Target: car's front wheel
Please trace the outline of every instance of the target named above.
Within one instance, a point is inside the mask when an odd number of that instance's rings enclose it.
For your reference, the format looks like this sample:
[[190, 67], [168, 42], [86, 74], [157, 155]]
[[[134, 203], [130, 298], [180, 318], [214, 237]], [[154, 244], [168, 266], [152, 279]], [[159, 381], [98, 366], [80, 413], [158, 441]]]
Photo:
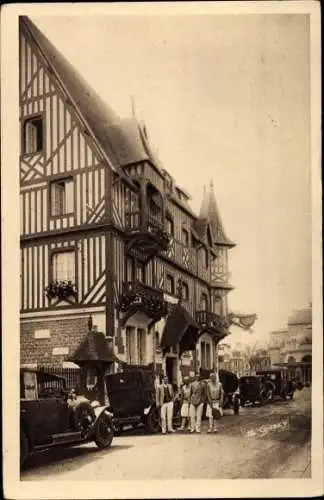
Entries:
[[160, 417], [160, 413], [159, 409], [155, 406], [153, 406], [150, 411], [147, 417], [146, 426], [148, 431], [152, 433], [159, 433], [161, 430]]
[[103, 449], [107, 448], [111, 445], [113, 438], [113, 427], [111, 419], [108, 415], [102, 414], [99, 418], [97, 423], [94, 437], [94, 441], [98, 447], [98, 448]]
[[28, 456], [29, 450], [28, 440], [26, 435], [23, 429], [20, 429], [20, 466], [23, 467], [26, 462]]

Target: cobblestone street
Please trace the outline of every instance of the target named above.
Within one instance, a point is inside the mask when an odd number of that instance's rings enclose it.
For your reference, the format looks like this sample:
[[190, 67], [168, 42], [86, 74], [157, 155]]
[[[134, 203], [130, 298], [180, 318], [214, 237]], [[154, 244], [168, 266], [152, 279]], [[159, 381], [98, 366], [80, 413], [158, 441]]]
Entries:
[[145, 435], [142, 429], [125, 431], [120, 437], [115, 437], [111, 449], [101, 452], [92, 444], [60, 450], [51, 450], [32, 457], [20, 479], [38, 481], [47, 480], [72, 481], [85, 479], [90, 480], [129, 480], [176, 479], [293, 478], [307, 478], [311, 476], [310, 462], [311, 412], [311, 396], [310, 389], [306, 388], [296, 392], [294, 400], [285, 402], [279, 401], [263, 407], [250, 407], [242, 408], [239, 417], [227, 412], [219, 423], [219, 433], [214, 435], [207, 434], [206, 421], [200, 434], [189, 435], [178, 432], [173, 435]]

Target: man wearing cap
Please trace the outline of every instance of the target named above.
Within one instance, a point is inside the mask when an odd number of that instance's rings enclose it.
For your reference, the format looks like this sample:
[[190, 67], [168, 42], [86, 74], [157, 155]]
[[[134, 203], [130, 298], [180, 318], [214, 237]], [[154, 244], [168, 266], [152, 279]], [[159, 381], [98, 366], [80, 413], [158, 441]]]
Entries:
[[195, 379], [191, 384], [190, 405], [189, 412], [190, 410], [190, 417], [191, 427], [190, 432], [193, 433], [195, 432], [200, 433], [202, 415], [204, 402], [206, 398], [205, 397], [205, 386], [201, 379], [200, 374], [196, 372]]

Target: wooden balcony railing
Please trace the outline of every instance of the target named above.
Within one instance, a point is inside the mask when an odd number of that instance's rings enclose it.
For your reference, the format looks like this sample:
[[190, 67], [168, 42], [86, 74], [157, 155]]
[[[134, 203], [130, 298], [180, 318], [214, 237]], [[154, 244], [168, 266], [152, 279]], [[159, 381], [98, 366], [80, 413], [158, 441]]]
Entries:
[[210, 330], [214, 330], [220, 333], [226, 333], [226, 323], [224, 317], [215, 313], [203, 310], [196, 312], [195, 318], [198, 325], [203, 329]]
[[120, 296], [119, 303], [120, 311], [126, 313], [140, 311], [144, 312], [151, 317], [162, 317], [166, 315], [168, 311], [167, 305], [164, 299], [164, 295], [162, 290], [154, 288], [137, 281], [123, 282], [122, 292]]
[[168, 247], [170, 241], [170, 237], [165, 229], [164, 222], [161, 218], [148, 212], [138, 210], [126, 213], [126, 230], [131, 238], [138, 239], [140, 246], [142, 245], [143, 239], [150, 241], [155, 241], [157, 246], [157, 250], [165, 251]]

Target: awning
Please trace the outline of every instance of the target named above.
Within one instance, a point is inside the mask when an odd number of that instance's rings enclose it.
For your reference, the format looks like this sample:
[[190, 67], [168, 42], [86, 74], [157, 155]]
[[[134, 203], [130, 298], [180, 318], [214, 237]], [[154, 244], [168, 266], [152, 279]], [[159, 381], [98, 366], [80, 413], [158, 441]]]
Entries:
[[104, 333], [96, 331], [92, 331], [87, 334], [85, 339], [76, 350], [69, 360], [81, 366], [86, 363], [93, 362], [100, 362], [105, 364], [109, 364], [116, 361], [119, 361], [113, 350], [112, 343], [108, 341]]
[[194, 349], [200, 333], [199, 327], [191, 316], [181, 304], [177, 304], [168, 317], [163, 331], [160, 344], [162, 349], [164, 352], [170, 347], [175, 347], [179, 344], [179, 352], [180, 356], [184, 351]]

